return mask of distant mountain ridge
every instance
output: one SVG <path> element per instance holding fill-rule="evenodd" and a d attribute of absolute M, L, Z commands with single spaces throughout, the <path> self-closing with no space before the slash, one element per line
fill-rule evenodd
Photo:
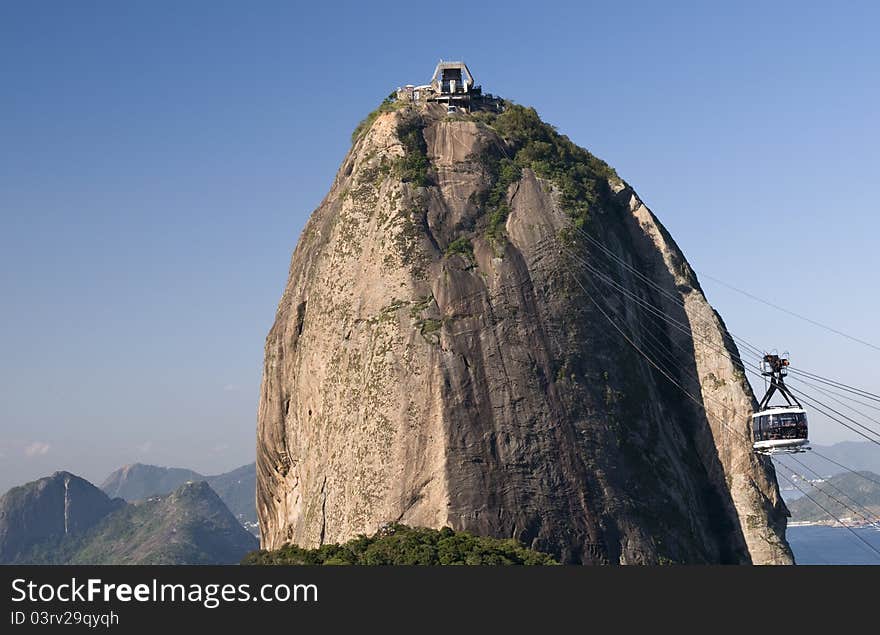
<path fill-rule="evenodd" d="M 824 481 L 817 481 L 810 485 L 798 483 L 808 495 L 788 503 L 791 514 L 791 522 L 809 522 L 835 524 L 835 519 L 830 517 L 829 512 L 839 519 L 846 520 L 848 524 L 867 524 L 872 521 L 880 521 L 880 475 L 869 471 L 863 471 L 856 473 L 849 472 L 836 475 Z"/>
<path fill-rule="evenodd" d="M 243 527 L 205 481 L 185 483 L 169 494 L 128 505 L 100 522 L 77 547 L 71 562 L 103 564 L 238 564 L 244 555 L 258 547 L 258 540 Z"/>
<path fill-rule="evenodd" d="M 246 531 L 208 484 L 202 481 L 186 483 L 165 496 L 150 498 L 132 505 L 119 498 L 111 498 L 86 480 L 67 472 L 57 472 L 51 476 L 14 488 L 0 498 L 0 564 L 237 564 L 244 555 L 258 547 L 258 540 Z"/>
<path fill-rule="evenodd" d="M 812 479 L 818 477 L 827 478 L 848 472 L 847 468 L 857 471 L 866 471 L 880 474 L 880 455 L 875 444 L 870 442 L 845 441 L 829 445 L 812 444 L 812 450 L 796 456 L 801 465 L 789 463 L 789 468 L 784 467 L 774 459 L 777 471 L 786 475 L 790 480 L 794 467 L 802 478 Z M 802 491 L 783 481 L 779 488 L 788 504 L 803 497 Z"/>
<path fill-rule="evenodd" d="M 204 479 L 225 503 L 230 510 L 249 531 L 259 536 L 256 508 L 256 463 L 251 463 L 222 474 L 204 477 Z"/>
<path fill-rule="evenodd" d="M 200 481 L 206 478 L 195 471 L 181 468 L 169 468 L 136 463 L 124 466 L 110 474 L 99 487 L 110 497 L 118 497 L 130 502 L 157 495 L 169 493 L 181 485 L 189 481 Z"/>
<path fill-rule="evenodd" d="M 810 469 L 826 477 L 846 472 L 847 470 L 834 462 L 842 464 L 856 471 L 865 470 L 880 474 L 880 454 L 877 450 L 876 444 L 869 442 L 844 441 L 830 445 L 822 445 L 812 444 L 813 451 L 809 451 L 798 455 L 798 459 Z M 822 457 L 828 457 L 830 461 Z"/>
<path fill-rule="evenodd" d="M 66 536 L 73 537 L 85 533 L 102 519 L 125 505 L 123 500 L 110 498 L 87 481 L 67 472 L 59 471 L 50 476 L 11 489 L 0 498 L 0 563 L 16 562 L 27 557 L 36 544 L 49 540 L 55 540 Z"/>
<path fill-rule="evenodd" d="M 226 473 L 210 476 L 205 476 L 189 469 L 158 466 L 136 463 L 121 468 L 110 474 L 101 485 L 101 489 L 110 497 L 119 497 L 131 502 L 154 496 L 164 495 L 189 482 L 206 481 L 241 523 L 254 534 L 258 534 L 255 497 L 256 485 L 256 470 L 255 463 L 242 466 Z"/>

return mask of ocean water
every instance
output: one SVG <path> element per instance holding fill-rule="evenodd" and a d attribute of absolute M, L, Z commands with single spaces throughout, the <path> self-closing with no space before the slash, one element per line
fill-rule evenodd
<path fill-rule="evenodd" d="M 859 540 L 846 527 L 810 526 L 788 527 L 786 534 L 795 556 L 796 564 L 829 565 L 835 564 L 858 565 L 880 565 L 880 556 Z M 880 531 L 872 528 L 852 529 L 880 552 Z"/>

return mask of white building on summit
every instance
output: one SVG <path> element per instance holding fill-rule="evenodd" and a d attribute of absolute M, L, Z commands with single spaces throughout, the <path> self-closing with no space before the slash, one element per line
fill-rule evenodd
<path fill-rule="evenodd" d="M 483 98 L 481 86 L 475 85 L 474 79 L 467 66 L 463 61 L 445 61 L 441 60 L 436 67 L 430 83 L 422 85 L 407 85 L 397 90 L 397 96 L 398 100 L 435 102 L 446 103 L 448 112 L 453 112 L 457 110 L 468 111 L 472 110 L 477 102 L 494 104 L 496 100 L 492 98 Z"/>

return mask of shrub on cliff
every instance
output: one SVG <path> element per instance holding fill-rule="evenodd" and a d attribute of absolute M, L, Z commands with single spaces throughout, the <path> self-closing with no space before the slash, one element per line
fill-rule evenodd
<path fill-rule="evenodd" d="M 494 129 L 505 141 L 510 149 L 507 160 L 520 168 L 530 167 L 538 176 L 551 180 L 560 190 L 563 206 L 577 225 L 582 226 L 587 220 L 591 207 L 609 197 L 608 180 L 619 178 L 613 168 L 587 151 L 574 144 L 567 136 L 559 134 L 554 127 L 542 121 L 535 110 L 506 101 L 502 114 L 482 112 L 474 116 L 476 120 Z M 495 179 L 505 186 L 502 193 L 506 194 L 505 178 Z M 507 174 L 513 177 L 514 173 L 508 165 Z M 518 179 L 517 172 L 513 181 Z"/>
<path fill-rule="evenodd" d="M 466 532 L 456 532 L 447 527 L 440 530 L 424 528 L 413 528 L 399 524 L 393 524 L 382 529 L 371 537 L 361 535 L 343 544 L 328 544 L 315 549 L 304 549 L 295 545 L 287 545 L 275 551 L 257 551 L 247 555 L 241 563 L 247 565 L 538 565 L 549 565 L 557 563 L 548 555 L 525 547 L 515 540 L 474 536 Z"/>

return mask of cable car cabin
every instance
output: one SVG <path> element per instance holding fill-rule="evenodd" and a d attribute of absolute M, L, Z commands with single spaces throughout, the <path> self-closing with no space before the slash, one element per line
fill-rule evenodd
<path fill-rule="evenodd" d="M 762 376 L 769 378 L 770 383 L 769 388 L 758 406 L 758 411 L 752 415 L 753 447 L 756 452 L 763 454 L 790 453 L 802 452 L 809 449 L 807 416 L 794 394 L 785 384 L 789 362 L 788 358 L 768 353 L 762 360 L 763 367 Z M 787 405 L 770 406 L 769 402 L 777 391 L 785 400 Z"/>
<path fill-rule="evenodd" d="M 809 444 L 807 418 L 806 413 L 803 409 L 780 406 L 757 412 L 752 417 L 754 448 L 757 452 L 770 454 L 784 452 L 800 452 L 809 449 L 802 447 Z"/>

